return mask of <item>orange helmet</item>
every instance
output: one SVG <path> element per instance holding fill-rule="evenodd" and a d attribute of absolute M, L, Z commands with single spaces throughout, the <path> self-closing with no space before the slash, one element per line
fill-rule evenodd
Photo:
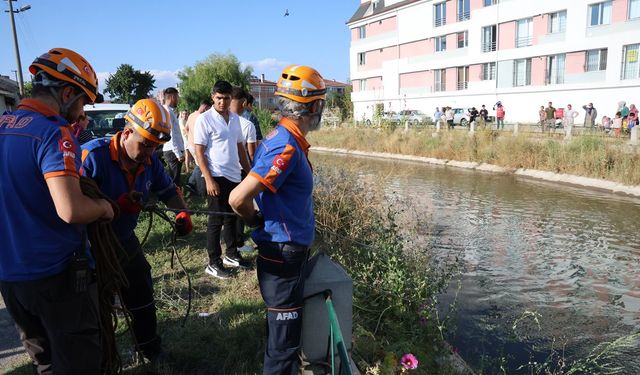
<path fill-rule="evenodd" d="M 297 65 L 291 65 L 283 69 L 282 74 L 277 83 L 275 95 L 282 96 L 301 103 L 309 103 L 319 99 L 325 100 L 326 94 L 325 82 L 319 72 L 312 68 L 307 66 Z"/>
<path fill-rule="evenodd" d="M 39 71 L 43 71 L 52 77 L 57 79 L 77 86 L 83 90 L 92 102 L 99 103 L 103 101 L 103 97 L 98 91 L 98 80 L 95 72 L 91 65 L 80 55 L 72 50 L 61 48 L 53 48 L 46 53 L 35 59 L 28 69 L 35 77 Z"/>
<path fill-rule="evenodd" d="M 163 144 L 171 139 L 171 135 L 170 116 L 167 110 L 163 106 L 153 99 L 141 99 L 133 105 L 133 107 L 126 113 L 124 117 L 140 135 L 149 140 L 156 143 Z"/>

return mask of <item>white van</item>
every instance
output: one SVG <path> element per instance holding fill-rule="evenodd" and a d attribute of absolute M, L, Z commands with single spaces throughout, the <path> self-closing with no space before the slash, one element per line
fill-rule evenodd
<path fill-rule="evenodd" d="M 102 104 L 84 105 L 84 111 L 90 120 L 86 130 L 91 132 L 94 138 L 100 137 L 111 136 L 124 128 L 125 123 L 124 116 L 131 106 L 127 104 L 112 104 L 114 103 Z"/>

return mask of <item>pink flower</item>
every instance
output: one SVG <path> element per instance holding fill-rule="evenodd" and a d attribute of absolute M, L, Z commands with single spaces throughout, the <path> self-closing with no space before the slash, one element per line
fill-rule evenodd
<path fill-rule="evenodd" d="M 401 359 L 401 364 L 404 369 L 410 369 L 412 370 L 417 368 L 419 363 L 417 358 L 416 358 L 413 354 L 409 353 L 408 354 L 404 354 Z"/>

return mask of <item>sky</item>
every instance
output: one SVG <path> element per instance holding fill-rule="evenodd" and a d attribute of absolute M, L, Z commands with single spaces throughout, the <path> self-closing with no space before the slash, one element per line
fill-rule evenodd
<path fill-rule="evenodd" d="M 234 54 L 242 64 L 252 66 L 255 75 L 265 74 L 266 79 L 275 81 L 283 67 L 293 63 L 314 66 L 325 78 L 346 82 L 349 77 L 349 56 L 350 32 L 345 23 L 360 5 L 360 0 L 240 0 L 222 1 L 110 0 L 106 1 L 76 0 L 18 0 L 13 2 L 14 10 L 29 4 L 32 9 L 15 14 L 16 29 L 20 51 L 24 81 L 30 81 L 28 67 L 35 58 L 53 47 L 69 48 L 81 54 L 92 64 L 100 80 L 100 92 L 104 89 L 104 80 L 114 73 L 120 64 L 127 63 L 139 70 L 152 72 L 156 80 L 156 90 L 177 85 L 176 73 L 188 66 L 193 66 L 213 53 Z M 9 13 L 0 12 L 0 45 L 1 49 L 0 74 L 15 78 L 16 62 Z M 2 1 L 0 6 L 4 10 L 8 9 L 8 2 Z M 289 16 L 283 16 L 288 9 Z"/>

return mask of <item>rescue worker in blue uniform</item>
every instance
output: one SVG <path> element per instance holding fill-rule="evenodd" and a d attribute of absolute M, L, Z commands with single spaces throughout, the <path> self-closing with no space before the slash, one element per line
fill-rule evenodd
<path fill-rule="evenodd" d="M 308 133 L 319 128 L 326 92 L 324 80 L 316 70 L 307 66 L 291 65 L 284 69 L 278 81 L 275 95 L 278 96 L 278 106 L 283 117 L 279 124 L 261 143 L 254 158 L 254 165 L 250 173 L 231 193 L 229 201 L 231 206 L 247 225 L 259 227 L 251 234 L 258 247 L 257 274 L 261 293 L 267 308 L 267 341 L 264 358 L 264 374 L 294 375 L 299 373 L 299 353 L 302 324 L 304 273 L 310 247 L 314 238 L 315 223 L 312 198 L 313 182 L 312 168 L 308 158 L 309 143 L 304 139 Z M 260 211 L 254 210 L 254 197 Z"/>
<path fill-rule="evenodd" d="M 16 112 L 3 114 L 0 118 L 0 232 L 0 289 L 7 309 L 14 321 L 22 342 L 33 363 L 34 374 L 99 374 L 101 365 L 101 345 L 99 325 L 97 287 L 86 236 L 86 224 L 99 220 L 111 220 L 114 214 L 111 204 L 103 199 L 92 199 L 82 194 L 79 181 L 80 149 L 69 125 L 84 115 L 83 105 L 101 101 L 96 74 L 91 66 L 81 55 L 68 49 L 54 48 L 37 58 L 28 68 L 33 75 L 32 97 L 21 101 Z"/>
<path fill-rule="evenodd" d="M 149 198 L 150 193 L 155 193 L 168 207 L 176 209 L 186 209 L 185 203 L 171 179 L 167 174 L 154 150 L 169 140 L 171 130 L 169 113 L 157 102 L 151 99 L 141 99 L 124 116 L 127 123 L 124 129 L 110 138 L 102 138 L 91 141 L 82 146 L 82 173 L 96 181 L 102 192 L 118 203 L 120 207 L 120 215 L 113 220 L 112 227 L 127 256 L 122 267 L 130 285 L 122 291 L 123 304 L 132 315 L 132 328 L 139 351 L 152 363 L 162 361 L 164 354 L 161 344 L 161 339 L 157 332 L 157 321 L 151 273 L 151 268 L 144 255 L 139 241 L 134 232 L 140 212 Z M 176 228 L 178 236 L 184 236 L 192 230 L 190 215 L 184 210 L 176 216 Z"/>

